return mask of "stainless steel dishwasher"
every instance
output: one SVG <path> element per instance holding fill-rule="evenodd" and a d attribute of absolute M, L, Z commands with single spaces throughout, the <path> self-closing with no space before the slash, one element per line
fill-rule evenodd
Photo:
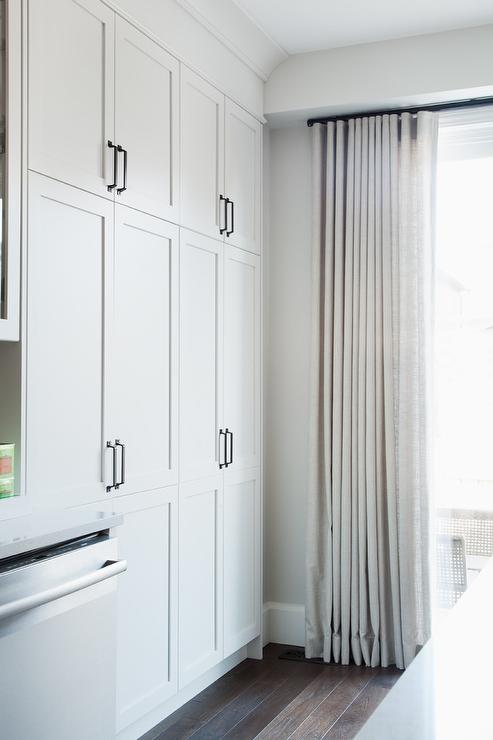
<path fill-rule="evenodd" d="M 111 740 L 115 733 L 116 576 L 126 570 L 126 562 L 117 558 L 117 541 L 108 528 L 0 559 L 0 740 Z"/>

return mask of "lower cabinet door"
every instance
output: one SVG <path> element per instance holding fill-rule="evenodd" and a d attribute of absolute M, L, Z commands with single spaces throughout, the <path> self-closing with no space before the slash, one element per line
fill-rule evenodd
<path fill-rule="evenodd" d="M 228 656 L 259 635 L 261 627 L 261 507 L 260 474 L 259 469 L 241 471 L 227 470 L 224 474 L 224 657 Z"/>
<path fill-rule="evenodd" d="M 223 481 L 222 474 L 206 479 L 180 485 L 179 544 L 179 656 L 180 671 L 179 682 L 181 688 L 222 660 L 223 650 L 222 612 L 223 598 Z"/>
<path fill-rule="evenodd" d="M 128 496 L 112 500 L 114 510 L 124 514 L 124 524 L 118 528 L 119 556 L 128 560 L 128 571 L 119 580 L 117 630 L 117 712 L 116 725 L 117 733 L 161 704 L 177 692 L 177 486 Z"/>

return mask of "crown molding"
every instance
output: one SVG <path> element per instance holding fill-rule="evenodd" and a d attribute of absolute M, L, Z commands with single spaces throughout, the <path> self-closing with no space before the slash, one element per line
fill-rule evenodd
<path fill-rule="evenodd" d="M 287 53 L 277 44 L 235 3 L 230 3 L 230 12 L 227 18 L 217 12 L 217 2 L 210 1 L 211 13 L 207 14 L 203 12 L 204 1 L 192 0 L 174 0 L 185 10 L 261 79 L 266 82 L 275 67 L 287 58 Z M 238 40 L 242 38 L 245 26 L 249 28 L 254 43 L 247 45 L 250 47 L 248 51 Z M 251 52 L 252 48 L 255 52 L 255 57 Z"/>

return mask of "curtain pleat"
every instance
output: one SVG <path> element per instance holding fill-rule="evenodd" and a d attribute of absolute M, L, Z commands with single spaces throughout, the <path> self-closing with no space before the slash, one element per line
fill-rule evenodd
<path fill-rule="evenodd" d="M 310 485 L 308 507 L 306 630 L 306 654 L 332 662 L 407 666 L 429 633 L 428 536 L 428 417 L 429 385 L 428 374 L 432 301 L 433 245 L 433 195 L 437 124 L 437 115 L 427 112 L 414 117 L 408 114 L 367 117 L 313 126 L 314 213 L 313 306 Z"/>

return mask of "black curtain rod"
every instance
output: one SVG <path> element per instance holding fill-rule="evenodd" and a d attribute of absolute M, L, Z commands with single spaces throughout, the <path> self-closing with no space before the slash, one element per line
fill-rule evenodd
<path fill-rule="evenodd" d="M 464 108 L 493 104 L 493 96 L 489 96 L 441 103 L 418 106 L 407 108 L 400 108 L 388 110 L 379 110 L 335 116 L 308 119 L 307 124 L 310 127 L 317 123 L 324 123 L 340 121 L 347 121 L 354 118 L 359 118 L 373 116 L 408 113 L 415 114 L 421 111 L 439 111 L 451 109 Z"/>

